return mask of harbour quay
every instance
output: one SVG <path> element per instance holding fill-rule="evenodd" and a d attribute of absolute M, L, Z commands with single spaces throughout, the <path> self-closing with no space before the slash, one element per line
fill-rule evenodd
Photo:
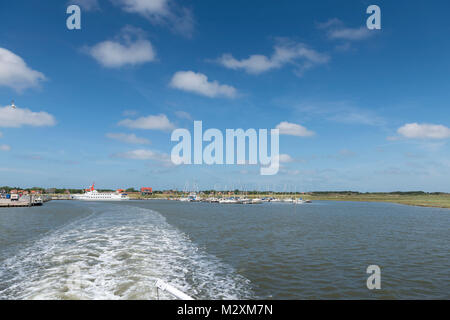
<path fill-rule="evenodd" d="M 5 207 L 23 207 L 40 206 L 44 203 L 51 200 L 49 199 L 51 198 L 44 196 L 27 195 L 25 196 L 20 197 L 17 199 L 5 198 L 1 198 L 0 201 L 0 208 Z"/>

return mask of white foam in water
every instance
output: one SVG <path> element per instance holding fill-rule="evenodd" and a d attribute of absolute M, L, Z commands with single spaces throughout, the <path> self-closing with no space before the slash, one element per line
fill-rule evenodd
<path fill-rule="evenodd" d="M 95 212 L 88 217 L 74 222 L 45 236 L 17 253 L 14 257 L 7 259 L 0 268 L 0 299 L 157 299 L 157 294 L 154 285 L 155 279 L 159 278 L 173 285 L 189 295 L 199 299 L 240 299 L 252 297 L 249 281 L 235 272 L 232 267 L 225 264 L 215 257 L 199 249 L 185 234 L 168 224 L 163 216 L 153 210 L 128 206 L 104 204 L 92 204 Z M 165 299 L 173 298 L 159 291 L 159 298 Z"/>

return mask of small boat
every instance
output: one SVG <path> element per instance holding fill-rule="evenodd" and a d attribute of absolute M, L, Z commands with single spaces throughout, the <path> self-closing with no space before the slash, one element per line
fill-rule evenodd
<path fill-rule="evenodd" d="M 229 197 L 231 198 L 220 199 L 219 202 L 219 203 L 224 204 L 235 204 L 239 203 L 237 199 L 233 197 Z"/>
<path fill-rule="evenodd" d="M 253 199 L 246 198 L 242 199 L 239 199 L 239 203 L 246 204 L 259 204 L 263 203 L 263 200 L 261 199 L 255 198 Z"/>
<path fill-rule="evenodd" d="M 299 204 L 310 203 L 313 201 L 309 200 L 306 200 L 302 198 L 300 198 L 295 200 L 294 199 L 294 204 Z"/>
<path fill-rule="evenodd" d="M 201 201 L 201 197 L 198 196 L 195 192 L 191 192 L 188 197 L 189 200 L 187 201 L 193 202 L 197 202 Z"/>

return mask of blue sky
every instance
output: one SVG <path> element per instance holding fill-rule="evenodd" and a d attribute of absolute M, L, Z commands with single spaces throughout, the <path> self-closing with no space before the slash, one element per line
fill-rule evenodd
<path fill-rule="evenodd" d="M 252 2 L 230 1 L 133 0 L 18 1 L 0 4 L 0 185 L 76 187 L 81 188 L 95 181 L 99 188 L 152 186 L 157 189 L 174 188 L 219 188 L 271 189 L 295 191 L 330 190 L 385 191 L 401 190 L 450 191 L 449 129 L 450 73 L 450 23 L 446 15 L 450 8 L 447 1 L 313 1 L 260 1 L 257 6 Z M 173 146 L 169 136 L 174 128 L 193 129 L 193 120 L 202 120 L 204 128 L 280 128 L 280 152 L 285 155 L 280 172 L 274 176 L 260 176 L 258 166 L 171 165 L 167 158 Z M 67 30 L 66 7 L 75 3 L 81 6 L 81 30 Z M 381 8 L 381 30 L 368 30 L 366 8 L 375 3 Z M 13 98 L 17 107 L 14 111 L 9 107 Z"/>

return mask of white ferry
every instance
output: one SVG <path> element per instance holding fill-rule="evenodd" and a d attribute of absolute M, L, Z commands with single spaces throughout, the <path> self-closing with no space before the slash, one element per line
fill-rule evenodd
<path fill-rule="evenodd" d="M 127 194 L 122 192 L 122 190 L 118 190 L 115 192 L 98 192 L 98 191 L 94 189 L 94 183 L 90 188 L 86 189 L 84 194 L 79 194 L 72 195 L 72 199 L 76 200 L 91 201 L 116 201 L 129 200 L 129 198 Z"/>

